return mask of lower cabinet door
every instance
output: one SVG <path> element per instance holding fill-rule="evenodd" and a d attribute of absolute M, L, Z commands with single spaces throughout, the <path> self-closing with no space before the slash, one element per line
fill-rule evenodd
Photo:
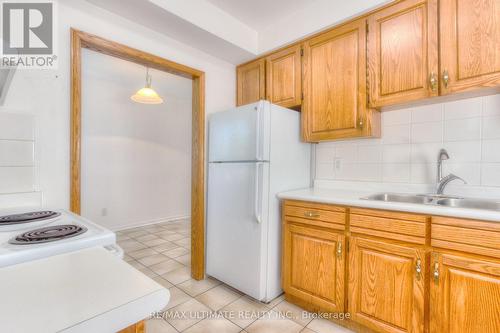
<path fill-rule="evenodd" d="M 353 320 L 378 332 L 424 332 L 424 301 L 426 268 L 425 259 L 425 253 L 424 249 L 356 237 L 351 237 L 349 260 L 349 311 Z"/>
<path fill-rule="evenodd" d="M 459 255 L 432 253 L 431 272 L 430 332 L 435 333 L 495 333 L 500 332 L 500 260 L 495 262 L 477 259 Z"/>
<path fill-rule="evenodd" d="M 284 227 L 283 288 L 286 293 L 298 298 L 324 312 L 344 312 L 345 249 L 345 239 L 343 235 L 321 229 L 285 223 Z"/>

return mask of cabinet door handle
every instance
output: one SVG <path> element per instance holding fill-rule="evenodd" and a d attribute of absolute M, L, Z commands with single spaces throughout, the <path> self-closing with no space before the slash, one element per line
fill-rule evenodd
<path fill-rule="evenodd" d="M 342 243 L 340 242 L 338 242 L 337 249 L 337 254 L 338 258 L 341 258 L 342 256 Z"/>
<path fill-rule="evenodd" d="M 444 70 L 443 73 L 443 83 L 445 88 L 448 88 L 450 78 L 448 70 Z"/>
<path fill-rule="evenodd" d="M 439 263 L 436 262 L 434 265 L 434 270 L 433 275 L 435 283 L 437 284 L 439 281 L 440 274 L 439 269 Z"/>
<path fill-rule="evenodd" d="M 421 260 L 419 258 L 416 262 L 416 264 L 415 268 L 417 280 L 420 280 L 421 276 L 422 268 L 421 264 Z"/>
<path fill-rule="evenodd" d="M 307 212 L 305 212 L 304 215 L 306 217 L 312 218 L 316 218 L 320 217 L 320 214 L 315 212 L 309 211 Z"/>
<path fill-rule="evenodd" d="M 358 124 L 359 128 L 362 129 L 364 125 L 363 119 L 359 119 Z"/>
<path fill-rule="evenodd" d="M 435 92 L 438 90 L 438 80 L 437 76 L 433 71 L 430 75 L 430 79 L 429 80 L 430 86 L 432 91 Z"/>

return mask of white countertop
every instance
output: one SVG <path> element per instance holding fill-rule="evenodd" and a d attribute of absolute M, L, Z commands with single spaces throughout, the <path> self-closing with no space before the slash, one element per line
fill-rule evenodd
<path fill-rule="evenodd" d="M 374 201 L 370 200 L 362 200 L 361 198 L 377 193 L 372 191 L 364 191 L 349 189 L 315 188 L 307 188 L 298 190 L 282 192 L 277 195 L 281 199 L 286 199 L 307 201 L 332 204 L 349 206 L 367 208 L 409 212 L 438 216 L 447 216 L 471 219 L 485 220 L 489 221 L 500 222 L 500 212 L 487 210 L 470 209 L 446 207 L 431 205 L 402 203 Z"/>
<path fill-rule="evenodd" d="M 18 333 L 34 332 L 41 333 L 67 332 L 76 333 L 108 333 L 116 332 L 150 316 L 151 312 L 159 311 L 165 307 L 170 297 L 168 290 L 146 276 L 116 256 L 100 247 L 96 247 L 16 265 L 0 268 L 0 327 L 1 332 Z"/>

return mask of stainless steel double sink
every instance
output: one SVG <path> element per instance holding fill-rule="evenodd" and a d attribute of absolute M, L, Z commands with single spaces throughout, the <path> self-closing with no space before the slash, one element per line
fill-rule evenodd
<path fill-rule="evenodd" d="M 361 198 L 364 200 L 369 200 L 385 202 L 406 203 L 416 204 L 433 205 L 438 206 L 459 208 L 476 209 L 500 211 L 500 201 L 485 199 L 462 198 L 454 196 L 438 195 L 409 194 L 387 193 L 380 193 Z"/>

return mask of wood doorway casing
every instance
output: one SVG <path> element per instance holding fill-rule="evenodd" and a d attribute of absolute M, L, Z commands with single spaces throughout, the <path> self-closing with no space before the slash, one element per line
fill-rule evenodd
<path fill-rule="evenodd" d="M 193 278 L 199 280 L 204 278 L 205 269 L 204 265 L 205 239 L 205 154 L 205 76 L 203 72 L 136 49 L 95 36 L 75 29 L 71 29 L 71 109 L 70 168 L 70 208 L 73 213 L 80 214 L 81 208 L 81 122 L 82 52 L 83 47 L 104 54 L 112 56 L 190 79 L 193 81 L 192 90 L 192 155 L 191 218 L 192 229 L 191 234 L 191 273 Z"/>

